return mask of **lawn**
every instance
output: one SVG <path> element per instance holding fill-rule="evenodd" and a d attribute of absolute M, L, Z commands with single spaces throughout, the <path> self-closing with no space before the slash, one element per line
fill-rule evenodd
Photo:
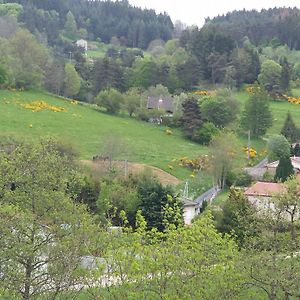
<path fill-rule="evenodd" d="M 296 104 L 293 104 L 286 101 L 272 101 L 271 100 L 270 105 L 273 115 L 273 123 L 272 127 L 268 130 L 267 134 L 279 134 L 283 126 L 288 110 L 292 115 L 293 119 L 297 126 L 300 127 L 300 105 Z M 241 105 L 241 109 L 243 109 L 245 103 L 249 97 L 249 94 L 246 92 L 239 92 L 235 94 L 237 99 L 240 101 Z M 292 91 L 293 95 L 298 96 L 300 96 L 300 89 L 293 89 Z"/>
<path fill-rule="evenodd" d="M 148 164 L 162 169 L 183 180 L 189 177 L 192 172 L 179 166 L 175 160 L 184 156 L 194 158 L 199 155 L 208 153 L 208 148 L 189 141 L 183 138 L 180 130 L 173 130 L 173 135 L 165 135 L 166 127 L 153 125 L 124 116 L 112 116 L 99 111 L 96 107 L 89 105 L 71 104 L 70 101 L 40 92 L 28 91 L 24 92 L 0 90 L 0 129 L 2 135 L 9 135 L 37 140 L 39 137 L 52 136 L 71 144 L 78 150 L 81 159 L 91 159 L 93 155 L 101 154 L 101 149 L 109 137 L 113 136 L 122 143 L 126 145 L 128 155 L 120 153 L 117 159 L 124 159 L 128 157 L 129 161 Z M 296 123 L 300 126 L 300 106 L 286 102 L 272 102 L 271 106 L 275 121 L 268 133 L 279 133 L 288 110 L 290 110 Z M 65 108 L 66 112 L 55 112 L 48 110 L 34 112 L 30 109 L 23 108 L 22 104 L 37 101 L 44 101 L 48 104 Z M 246 164 L 246 155 L 242 152 L 242 148 L 247 145 L 247 136 L 238 136 L 237 166 L 242 166 Z M 257 161 L 264 157 L 265 141 L 252 139 L 251 144 L 259 153 Z M 212 184 L 210 177 L 204 173 L 200 184 L 206 187 Z M 243 91 L 235 94 L 243 105 L 249 95 Z"/>
<path fill-rule="evenodd" d="M 166 127 L 162 127 L 139 121 L 127 117 L 113 116 L 97 111 L 95 107 L 71 104 L 70 101 L 64 100 L 53 96 L 31 91 L 25 92 L 1 91 L 0 92 L 0 126 L 1 134 L 28 138 L 35 140 L 40 137 L 51 136 L 56 137 L 66 142 L 74 145 L 78 150 L 81 159 L 90 159 L 95 155 L 101 153 L 101 148 L 108 138 L 112 136 L 126 144 L 129 160 L 147 164 L 158 167 L 169 172 L 180 179 L 184 179 L 190 175 L 190 171 L 178 166 L 179 165 L 171 160 L 186 156 L 193 158 L 200 154 L 207 153 L 207 148 L 184 139 L 180 131 L 174 130 L 172 135 L 166 135 L 165 131 Z M 65 108 L 67 112 L 54 112 L 49 110 L 45 110 L 34 112 L 21 106 L 21 104 L 37 101 L 44 101 L 49 104 Z M 122 154 L 118 158 L 123 159 L 126 158 Z M 171 164 L 175 170 L 169 169 Z"/>

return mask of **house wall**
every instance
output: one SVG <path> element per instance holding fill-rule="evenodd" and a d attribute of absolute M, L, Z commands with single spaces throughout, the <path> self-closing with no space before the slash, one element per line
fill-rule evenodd
<path fill-rule="evenodd" d="M 260 213 L 271 211 L 275 212 L 276 211 L 276 207 L 272 199 L 272 197 L 254 196 L 247 196 L 249 201 L 258 209 Z M 282 215 L 286 220 L 290 221 L 291 219 L 290 214 L 286 212 L 283 212 Z M 300 213 L 299 209 L 298 212 L 296 214 L 296 218 L 299 218 L 300 214 Z"/>
<path fill-rule="evenodd" d="M 196 215 L 196 211 L 195 206 L 185 206 L 183 209 L 183 213 L 184 221 L 185 225 L 191 225 L 192 218 L 193 219 Z"/>

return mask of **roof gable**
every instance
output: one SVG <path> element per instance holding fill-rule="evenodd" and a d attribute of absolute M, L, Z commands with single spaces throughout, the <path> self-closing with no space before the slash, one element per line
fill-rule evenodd
<path fill-rule="evenodd" d="M 171 112 L 175 111 L 173 109 L 173 101 L 172 97 L 148 97 L 147 102 L 147 109 L 163 109 L 166 111 Z"/>

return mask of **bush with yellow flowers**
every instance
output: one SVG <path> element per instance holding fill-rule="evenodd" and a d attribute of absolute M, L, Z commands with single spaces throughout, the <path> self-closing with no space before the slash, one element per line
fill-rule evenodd
<path fill-rule="evenodd" d="M 206 96 L 209 95 L 209 92 L 205 90 L 198 90 L 194 92 L 194 94 L 202 96 Z"/>
<path fill-rule="evenodd" d="M 24 108 L 30 110 L 34 112 L 38 112 L 44 110 L 49 110 L 55 112 L 66 112 L 67 110 L 63 107 L 62 107 L 51 105 L 42 100 L 38 100 L 30 103 L 21 103 L 20 105 Z"/>
<path fill-rule="evenodd" d="M 251 94 L 255 93 L 256 91 L 260 90 L 260 87 L 258 86 L 247 86 L 246 88 L 246 92 L 247 92 Z"/>
<path fill-rule="evenodd" d="M 183 157 L 178 159 L 179 166 L 182 166 L 193 170 L 193 172 L 198 172 L 196 171 L 207 169 L 209 164 L 209 156 L 207 155 L 203 155 L 193 159 L 191 159 L 187 157 Z"/>
<path fill-rule="evenodd" d="M 248 152 L 249 152 L 249 156 L 251 160 L 252 159 L 256 158 L 258 154 L 256 150 L 254 148 L 250 147 L 250 148 L 248 151 L 248 147 L 243 147 L 243 151 L 244 151 L 247 157 L 248 157 Z"/>
<path fill-rule="evenodd" d="M 173 133 L 171 129 L 167 128 L 165 131 L 166 134 L 168 135 L 172 135 Z"/>
<path fill-rule="evenodd" d="M 300 104 L 300 99 L 299 97 L 295 97 L 284 95 L 282 96 L 290 103 L 296 104 Z"/>

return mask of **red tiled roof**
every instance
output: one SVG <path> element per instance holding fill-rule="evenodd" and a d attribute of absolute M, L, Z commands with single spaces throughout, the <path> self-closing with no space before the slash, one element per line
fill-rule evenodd
<path fill-rule="evenodd" d="M 284 185 L 279 183 L 263 182 L 258 182 L 246 190 L 244 194 L 247 196 L 261 196 L 270 197 L 274 194 L 286 191 Z"/>

